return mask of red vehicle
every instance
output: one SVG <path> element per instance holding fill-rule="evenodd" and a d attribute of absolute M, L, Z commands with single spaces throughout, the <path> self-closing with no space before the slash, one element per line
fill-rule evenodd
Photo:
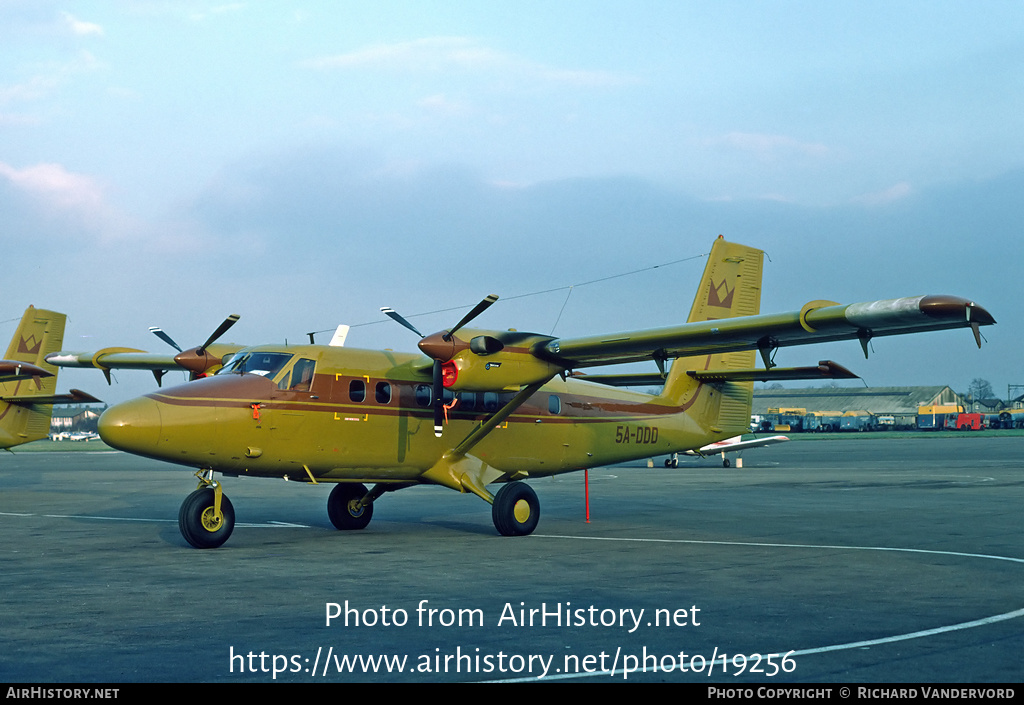
<path fill-rule="evenodd" d="M 980 430 L 983 425 L 983 414 L 979 413 L 961 413 L 957 415 L 956 424 L 956 430 Z"/>

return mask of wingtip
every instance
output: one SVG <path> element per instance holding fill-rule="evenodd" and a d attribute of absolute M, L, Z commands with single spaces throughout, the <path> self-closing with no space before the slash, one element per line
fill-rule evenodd
<path fill-rule="evenodd" d="M 961 316 L 972 325 L 992 325 L 996 323 L 994 317 L 983 307 L 968 299 L 950 295 L 930 295 L 924 297 L 920 300 L 919 307 L 922 313 L 937 318 L 949 318 L 957 316 Z"/>

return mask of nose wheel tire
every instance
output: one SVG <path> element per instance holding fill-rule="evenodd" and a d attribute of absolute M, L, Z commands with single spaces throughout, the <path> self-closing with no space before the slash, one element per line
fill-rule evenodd
<path fill-rule="evenodd" d="M 540 513 L 539 501 L 535 493 L 529 485 L 521 482 L 510 482 L 501 487 L 495 496 L 492 506 L 492 519 L 495 527 L 499 533 L 505 536 L 519 536 L 531 534 L 538 524 Z"/>
<path fill-rule="evenodd" d="M 182 535 L 194 548 L 213 548 L 221 546 L 230 536 L 233 530 L 235 518 L 233 507 L 227 496 L 221 495 L 221 515 L 218 517 L 215 511 L 215 490 L 211 488 L 201 488 L 188 495 L 181 505 L 179 512 L 179 528 Z"/>
<path fill-rule="evenodd" d="M 365 528 L 370 522 L 373 512 L 373 507 L 372 503 L 360 504 L 358 503 L 369 492 L 364 484 L 354 484 L 340 483 L 335 486 L 331 492 L 328 501 L 328 515 L 333 525 L 340 530 L 357 530 Z"/>

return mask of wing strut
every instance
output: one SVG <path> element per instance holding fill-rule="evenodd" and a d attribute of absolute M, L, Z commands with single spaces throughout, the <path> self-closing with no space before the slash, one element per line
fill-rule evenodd
<path fill-rule="evenodd" d="M 505 421 L 509 416 L 531 396 L 550 380 L 549 378 L 543 381 L 532 384 L 525 387 L 503 407 L 469 434 L 460 444 L 446 454 L 450 456 L 466 454 L 478 443 L 501 423 Z"/>

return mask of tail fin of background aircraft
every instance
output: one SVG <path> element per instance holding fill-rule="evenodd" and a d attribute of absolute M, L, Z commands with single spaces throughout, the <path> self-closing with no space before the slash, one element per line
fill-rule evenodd
<path fill-rule="evenodd" d="M 60 313 L 29 307 L 25 312 L 7 350 L 5 360 L 27 363 L 51 372 L 52 376 L 24 377 L 0 383 L 0 397 L 18 397 L 18 403 L 0 402 L 0 449 L 47 437 L 49 433 L 53 404 L 31 404 L 31 397 L 53 397 L 56 389 L 57 368 L 45 362 L 45 355 L 61 350 L 66 316 Z"/>
<path fill-rule="evenodd" d="M 677 358 L 669 371 L 661 398 L 675 406 L 682 406 L 701 426 L 727 437 L 749 431 L 753 382 L 725 382 L 712 385 L 702 384 L 685 373 L 691 370 L 721 370 L 754 368 L 755 350 Z M 754 248 L 728 242 L 719 236 L 713 246 L 688 318 L 688 322 L 702 322 L 759 314 L 763 260 L 763 251 Z"/>

